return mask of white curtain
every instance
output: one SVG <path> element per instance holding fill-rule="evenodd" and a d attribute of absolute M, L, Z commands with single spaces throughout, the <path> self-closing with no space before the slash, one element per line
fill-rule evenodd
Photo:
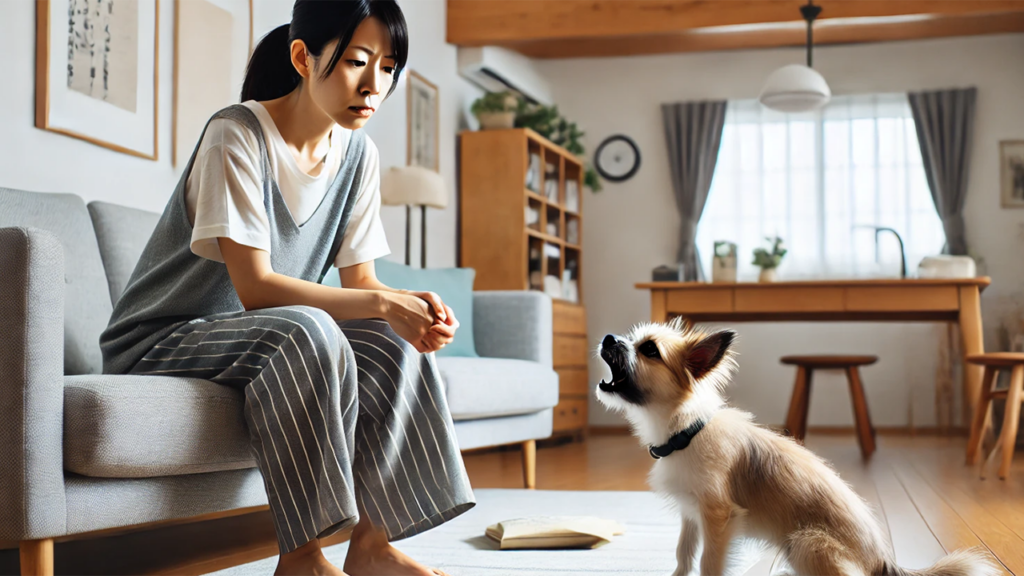
<path fill-rule="evenodd" d="M 911 111 L 905 93 L 835 97 L 824 109 L 804 114 L 783 114 L 768 110 L 755 101 L 729 101 L 717 166 L 705 210 L 698 227 L 697 244 L 709 270 L 715 240 L 727 240 L 737 243 L 740 279 L 753 279 L 759 270 L 752 263 L 752 250 L 765 244 L 765 236 L 782 236 L 789 250 L 778 273 L 781 279 L 833 278 L 899 276 L 899 246 L 891 233 L 882 233 L 876 248 L 875 231 L 859 226 L 885 226 L 898 230 L 906 245 L 908 275 L 913 275 L 922 256 L 940 253 L 945 240 L 942 225 L 931 200 Z"/>

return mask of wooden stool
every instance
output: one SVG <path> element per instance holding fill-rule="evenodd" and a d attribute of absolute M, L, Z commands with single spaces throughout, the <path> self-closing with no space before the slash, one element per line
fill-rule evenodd
<path fill-rule="evenodd" d="M 1014 452 L 1020 414 L 1020 406 L 1024 396 L 1024 353 L 990 353 L 967 356 L 967 362 L 985 367 L 980 394 L 972 420 L 970 439 L 967 446 L 967 464 L 972 465 L 976 464 L 989 422 L 991 401 L 995 398 L 1006 398 L 1003 426 L 999 438 L 991 454 L 993 457 L 1001 444 L 1002 450 L 1002 461 L 998 474 L 1000 478 L 1005 480 L 1008 476 Z M 1010 385 L 1008 390 L 995 391 L 996 377 L 1000 369 L 1011 369 Z"/>
<path fill-rule="evenodd" d="M 869 458 L 876 449 L 875 432 L 871 424 L 865 395 L 859 373 L 859 367 L 874 364 L 879 359 L 875 356 L 808 355 L 806 356 L 786 356 L 780 359 L 783 364 L 797 366 L 797 374 L 786 423 L 787 433 L 802 444 L 806 434 L 812 376 L 815 369 L 842 369 L 846 372 L 853 404 L 858 442 L 864 459 Z"/>

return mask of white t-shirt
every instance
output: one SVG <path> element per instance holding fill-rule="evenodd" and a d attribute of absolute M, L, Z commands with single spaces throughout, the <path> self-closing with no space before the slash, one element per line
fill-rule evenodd
<path fill-rule="evenodd" d="M 259 145 L 251 131 L 235 121 L 221 117 L 210 122 L 186 184 L 186 203 L 189 220 L 193 227 L 190 248 L 196 255 L 223 263 L 217 238 L 228 238 L 240 244 L 271 252 L 269 222 L 264 205 Z M 342 163 L 351 137 L 351 131 L 335 124 L 331 132 L 330 147 L 320 171 L 314 176 L 302 171 L 266 109 L 257 101 L 247 101 L 242 104 L 253 111 L 262 126 L 272 172 L 293 220 L 298 226 L 307 221 L 319 207 Z M 365 149 L 366 161 L 361 181 L 357 183 L 357 198 L 334 263 L 339 268 L 360 264 L 390 254 L 379 212 L 381 202 L 380 197 L 379 152 L 367 135 Z"/>

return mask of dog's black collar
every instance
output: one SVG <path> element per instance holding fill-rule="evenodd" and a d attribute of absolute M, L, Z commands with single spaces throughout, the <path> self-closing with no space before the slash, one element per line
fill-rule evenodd
<path fill-rule="evenodd" d="M 676 451 L 685 449 L 690 444 L 693 439 L 705 426 L 705 422 L 698 420 L 682 431 L 672 436 L 666 444 L 658 446 L 651 446 L 649 449 L 650 455 L 655 459 L 663 458 L 671 454 Z"/>

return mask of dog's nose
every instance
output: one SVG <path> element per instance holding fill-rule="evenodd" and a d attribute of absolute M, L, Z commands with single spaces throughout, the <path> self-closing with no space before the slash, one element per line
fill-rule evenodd
<path fill-rule="evenodd" d="M 610 348 L 616 344 L 616 337 L 611 334 L 607 334 L 604 338 L 602 342 L 602 347 L 606 348 Z"/>

